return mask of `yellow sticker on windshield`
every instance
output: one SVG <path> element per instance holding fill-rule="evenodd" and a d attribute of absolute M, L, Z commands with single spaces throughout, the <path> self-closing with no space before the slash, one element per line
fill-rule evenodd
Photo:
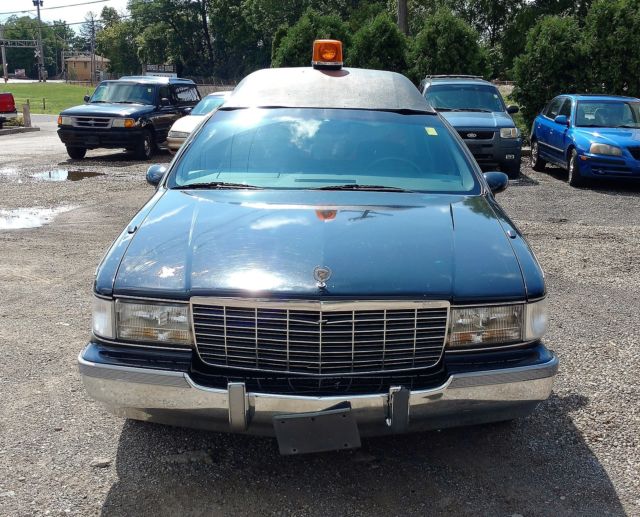
<path fill-rule="evenodd" d="M 437 136 L 438 134 L 435 128 L 431 127 L 425 127 L 425 132 L 426 130 L 427 135 L 432 136 Z"/>

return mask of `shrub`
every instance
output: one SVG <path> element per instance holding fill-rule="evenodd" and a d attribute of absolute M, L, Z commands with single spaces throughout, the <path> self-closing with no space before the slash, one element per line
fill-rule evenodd
<path fill-rule="evenodd" d="M 357 31 L 353 38 L 353 43 L 349 55 L 349 65 L 355 67 L 394 71 L 405 74 L 406 66 L 407 39 L 387 13 L 381 13 Z"/>
<path fill-rule="evenodd" d="M 313 40 L 322 38 L 339 39 L 345 44 L 345 54 L 348 53 L 350 40 L 348 26 L 336 15 L 323 16 L 312 10 L 307 10 L 303 16 L 293 25 L 287 29 L 284 35 L 280 34 L 274 40 L 274 46 L 272 50 L 272 67 L 299 66 L 310 66 L 312 56 Z"/>
<path fill-rule="evenodd" d="M 480 46 L 478 33 L 468 24 L 455 16 L 449 9 L 441 8 L 427 18 L 423 27 L 413 41 L 409 55 L 410 61 L 413 65 L 410 71 L 411 78 L 417 83 L 427 75 L 434 74 L 462 74 L 485 75 L 487 68 L 487 58 L 485 50 Z"/>
<path fill-rule="evenodd" d="M 572 17 L 547 16 L 540 19 L 527 35 L 524 53 L 515 60 L 513 75 L 516 85 L 512 96 L 520 105 L 526 123 L 530 125 L 543 106 L 552 98 L 562 93 L 573 93 L 583 88 L 585 83 L 584 70 L 586 66 L 578 21 Z"/>

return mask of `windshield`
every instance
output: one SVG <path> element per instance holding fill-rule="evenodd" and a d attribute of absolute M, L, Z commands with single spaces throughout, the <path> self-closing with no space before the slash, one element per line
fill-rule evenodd
<path fill-rule="evenodd" d="M 580 101 L 577 103 L 576 116 L 576 126 L 583 127 L 602 127 L 613 128 L 617 127 L 636 128 L 640 128 L 640 102 L 636 101 Z"/>
<path fill-rule="evenodd" d="M 215 96 L 211 95 L 204 98 L 194 107 L 190 114 L 193 115 L 205 115 L 209 113 L 224 103 L 225 97 L 223 96 Z"/>
<path fill-rule="evenodd" d="M 427 101 L 436 109 L 440 111 L 474 111 L 501 112 L 506 111 L 499 91 L 494 86 L 482 84 L 447 84 L 445 85 L 433 85 L 428 88 L 425 94 Z"/>
<path fill-rule="evenodd" d="M 92 97 L 90 102 L 117 103 L 150 104 L 154 104 L 154 90 L 153 86 L 141 84 L 114 82 L 107 82 L 99 85 L 96 89 Z"/>
<path fill-rule="evenodd" d="M 206 183 L 242 183 L 262 188 L 278 189 L 357 188 L 361 186 L 377 186 L 416 191 L 445 192 L 479 192 L 479 185 L 460 145 L 435 115 L 413 115 L 363 110 L 327 109 L 260 109 L 256 108 L 229 110 L 222 108 L 201 128 L 173 170 L 168 184 L 171 189 Z"/>

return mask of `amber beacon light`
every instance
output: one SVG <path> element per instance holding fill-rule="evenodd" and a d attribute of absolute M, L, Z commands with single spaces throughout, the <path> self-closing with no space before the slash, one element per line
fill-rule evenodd
<path fill-rule="evenodd" d="M 312 64 L 314 68 L 325 69 L 340 69 L 343 65 L 342 41 L 336 40 L 322 39 L 324 40 L 315 40 L 313 46 L 313 55 Z"/>

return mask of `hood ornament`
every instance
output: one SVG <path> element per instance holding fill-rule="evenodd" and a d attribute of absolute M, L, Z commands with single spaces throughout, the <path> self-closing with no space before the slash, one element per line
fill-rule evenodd
<path fill-rule="evenodd" d="M 331 276 L 332 272 L 328 267 L 322 266 L 318 266 L 314 268 L 313 275 L 317 283 L 316 284 L 318 288 L 323 289 L 326 287 L 326 281 L 328 281 Z"/>

